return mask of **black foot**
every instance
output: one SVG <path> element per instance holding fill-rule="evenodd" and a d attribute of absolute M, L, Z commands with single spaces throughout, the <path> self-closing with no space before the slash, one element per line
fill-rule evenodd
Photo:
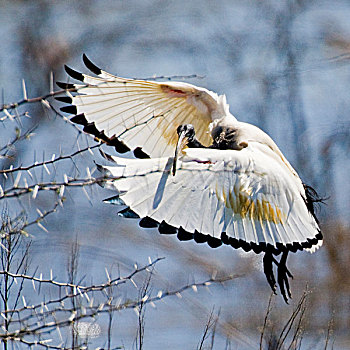
<path fill-rule="evenodd" d="M 289 285 L 288 277 L 293 279 L 293 276 L 288 269 L 286 265 L 287 258 L 288 254 L 288 251 L 284 251 L 278 265 L 278 279 L 277 277 L 278 284 L 280 288 L 281 293 L 286 303 L 288 304 L 288 298 L 291 299 L 292 297 Z"/>
<path fill-rule="evenodd" d="M 272 253 L 265 253 L 263 260 L 264 272 L 268 282 L 275 295 L 276 293 L 276 282 L 273 271 L 273 263 L 277 264 L 277 282 L 279 286 L 282 295 L 285 302 L 288 304 L 288 300 L 292 298 L 290 290 L 288 278 L 293 278 L 292 274 L 291 274 L 286 265 L 287 258 L 288 254 L 288 251 L 284 251 L 281 258 L 279 263 L 272 255 Z"/>
<path fill-rule="evenodd" d="M 272 263 L 273 263 L 275 259 L 273 258 L 272 253 L 265 253 L 263 260 L 263 262 L 264 272 L 268 282 L 274 294 L 278 294 L 276 292 L 276 281 L 273 272 L 273 267 Z"/>

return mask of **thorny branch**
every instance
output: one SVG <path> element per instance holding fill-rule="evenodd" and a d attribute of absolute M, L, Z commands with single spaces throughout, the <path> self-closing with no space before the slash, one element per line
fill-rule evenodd
<path fill-rule="evenodd" d="M 81 179 L 67 179 L 67 181 L 61 182 L 55 182 L 39 183 L 35 184 L 25 187 L 14 186 L 8 189 L 4 190 L 0 194 L 0 200 L 6 198 L 12 198 L 20 196 L 28 193 L 32 193 L 33 198 L 35 199 L 39 191 L 53 191 L 58 193 L 63 191 L 65 187 L 79 187 L 90 186 L 94 184 L 99 184 L 103 183 L 107 178 L 103 176 L 104 177 Z"/>
<path fill-rule="evenodd" d="M 18 128 L 16 128 L 16 134 L 14 138 L 9 142 L 0 148 L 0 152 L 5 152 L 2 154 L 0 154 L 0 159 L 3 158 L 8 158 L 10 157 L 6 154 L 15 146 L 16 143 L 25 139 L 29 139 L 33 134 L 33 132 L 36 128 L 37 127 L 33 127 L 25 132 L 24 134 L 21 134 L 21 130 Z"/>
<path fill-rule="evenodd" d="M 47 165 L 53 164 L 62 160 L 70 160 L 77 155 L 85 152 L 88 151 L 90 152 L 92 149 L 97 148 L 101 146 L 102 145 L 98 144 L 97 145 L 85 147 L 85 148 L 77 150 L 71 154 L 67 155 L 53 156 L 54 157 L 50 160 L 39 162 L 35 162 L 27 166 L 23 166 L 13 167 L 6 169 L 0 169 L 0 174 L 6 174 L 21 171 L 27 171 L 37 167 L 46 166 L 47 168 Z"/>
<path fill-rule="evenodd" d="M 47 99 L 51 97 L 53 97 L 66 92 L 67 91 L 75 91 L 75 88 L 65 90 L 53 91 L 48 94 L 41 96 L 33 98 L 27 98 L 26 95 L 26 91 L 24 86 L 24 97 L 21 101 L 13 103 L 7 104 L 2 105 L 0 108 L 0 112 L 4 112 L 8 117 L 9 119 L 14 118 L 14 116 L 10 115 L 8 111 L 13 109 L 17 109 L 20 106 L 29 103 L 36 103 L 40 102 L 43 103 L 47 103 Z"/>
<path fill-rule="evenodd" d="M 115 305 L 111 305 L 106 301 L 99 302 L 94 300 L 97 291 L 103 291 L 109 288 L 119 289 L 122 283 L 129 282 L 134 284 L 132 280 L 136 275 L 144 271 L 149 271 L 163 258 L 159 258 L 142 267 L 136 268 L 127 276 L 110 279 L 106 282 L 98 285 L 87 286 L 77 285 L 56 281 L 52 278 L 48 279 L 38 278 L 29 275 L 9 273 L 3 270 L 1 273 L 9 277 L 29 281 L 33 284 L 33 288 L 36 290 L 35 284 L 47 283 L 56 288 L 60 291 L 62 287 L 68 287 L 66 295 L 55 300 L 51 300 L 35 305 L 25 305 L 24 307 L 0 313 L 5 320 L 8 314 L 17 315 L 17 319 L 13 316 L 12 321 L 12 325 L 20 325 L 15 330 L 0 334 L 0 338 L 4 340 L 22 340 L 26 341 L 24 337 L 29 336 L 41 336 L 50 334 L 58 328 L 62 330 L 63 328 L 71 326 L 73 322 L 77 322 L 85 319 L 89 319 L 111 311 L 119 311 L 130 309 L 141 310 L 147 304 L 154 304 L 167 297 L 174 296 L 179 296 L 185 291 L 190 289 L 195 290 L 201 287 L 207 287 L 212 284 L 221 284 L 235 278 L 235 276 L 228 276 L 218 279 L 209 279 L 203 282 L 188 284 L 180 288 L 174 290 L 160 291 L 154 296 L 143 293 L 142 299 L 128 300 L 123 301 L 119 298 Z M 80 312 L 74 306 L 66 307 L 65 300 L 71 300 L 77 297 L 82 299 Z M 149 291 L 148 287 L 142 290 L 145 292 Z M 51 319 L 55 316 L 56 320 Z"/>

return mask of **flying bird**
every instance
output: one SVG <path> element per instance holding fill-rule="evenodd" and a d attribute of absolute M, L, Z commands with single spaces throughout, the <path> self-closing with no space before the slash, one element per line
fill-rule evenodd
<path fill-rule="evenodd" d="M 108 145 L 113 146 L 118 153 L 133 151 L 135 159 L 109 155 L 101 151 L 102 155 L 114 165 L 97 167 L 105 176 L 104 186 L 115 191 L 116 195 L 104 201 L 114 204 L 127 206 L 118 214 L 127 218 L 140 218 L 139 226 L 146 228 L 157 228 L 161 234 L 176 234 L 180 241 L 193 240 L 199 243 L 207 243 L 212 249 L 225 244 L 233 247 L 264 254 L 263 267 L 268 282 L 275 294 L 278 284 L 283 297 L 287 304 L 291 295 L 288 278 L 293 277 L 286 265 L 288 253 L 304 250 L 313 252 L 322 245 L 322 235 L 314 210 L 314 203 L 320 200 L 314 190 L 302 182 L 299 176 L 271 138 L 263 131 L 254 125 L 238 121 L 230 112 L 225 95 L 219 95 L 204 88 L 183 82 L 128 79 L 115 76 L 100 69 L 83 54 L 84 65 L 97 77 L 80 73 L 66 66 L 64 70 L 81 84 L 56 83 L 66 91 L 66 96 L 56 99 L 69 104 L 60 110 L 74 115 L 72 121 L 83 126 L 83 130 Z M 277 283 L 273 270 L 273 264 L 277 265 Z M 281 254 L 280 262 L 276 257 Z"/>

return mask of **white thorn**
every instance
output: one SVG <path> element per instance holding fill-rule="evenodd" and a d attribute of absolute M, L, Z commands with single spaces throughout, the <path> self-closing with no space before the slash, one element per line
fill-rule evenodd
<path fill-rule="evenodd" d="M 139 316 L 139 311 L 137 307 L 136 307 L 133 309 L 137 316 Z"/>
<path fill-rule="evenodd" d="M 41 103 L 44 104 L 42 105 L 48 109 L 51 109 L 51 106 L 47 100 L 43 99 L 42 101 L 41 99 Z"/>
<path fill-rule="evenodd" d="M 73 321 L 75 319 L 76 315 L 76 311 L 73 311 L 71 315 L 68 320 L 71 321 Z"/>
<path fill-rule="evenodd" d="M 53 84 L 54 80 L 53 71 L 51 71 L 50 74 L 50 93 L 52 94 L 54 91 L 54 82 Z"/>
<path fill-rule="evenodd" d="M 22 79 L 22 84 L 23 94 L 23 98 L 24 100 L 28 100 L 26 88 L 25 81 L 26 80 Z"/>
<path fill-rule="evenodd" d="M 111 281 L 110 276 L 106 267 L 105 268 L 105 272 L 107 276 L 107 277 L 109 283 Z"/>
<path fill-rule="evenodd" d="M 85 291 L 84 295 L 88 302 L 90 302 L 90 299 L 87 293 Z"/>
<path fill-rule="evenodd" d="M 48 230 L 39 222 L 37 222 L 37 225 L 43 230 L 47 233 L 48 233 Z"/>
<path fill-rule="evenodd" d="M 48 174 L 49 176 L 50 174 L 50 172 L 46 164 L 44 162 L 43 166 Z"/>
<path fill-rule="evenodd" d="M 14 117 L 5 109 L 3 110 L 5 114 L 11 121 L 14 120 Z"/>
<path fill-rule="evenodd" d="M 21 177 L 21 173 L 20 171 L 17 175 L 13 185 L 16 189 L 17 188 Z"/>
<path fill-rule="evenodd" d="M 64 192 L 65 190 L 65 186 L 63 185 L 60 186 L 59 197 L 63 197 Z"/>
<path fill-rule="evenodd" d="M 35 185 L 33 192 L 32 198 L 35 199 L 36 198 L 38 193 L 39 187 L 38 185 Z"/>

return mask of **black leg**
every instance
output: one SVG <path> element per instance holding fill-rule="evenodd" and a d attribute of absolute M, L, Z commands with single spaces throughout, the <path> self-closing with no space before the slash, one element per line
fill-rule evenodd
<path fill-rule="evenodd" d="M 289 285 L 288 277 L 293 278 L 292 274 L 290 272 L 287 268 L 286 263 L 288 254 L 288 250 L 287 250 L 283 252 L 282 256 L 278 265 L 278 277 L 277 279 L 279 287 L 280 287 L 281 293 L 286 303 L 288 304 L 288 298 L 292 298 Z"/>
<path fill-rule="evenodd" d="M 276 281 L 273 272 L 273 261 L 275 260 L 272 255 L 272 253 L 270 253 L 266 252 L 264 256 L 263 261 L 264 272 L 268 282 L 274 294 L 278 294 L 276 292 Z"/>
<path fill-rule="evenodd" d="M 288 299 L 292 298 L 291 292 L 290 290 L 288 278 L 293 278 L 293 276 L 287 268 L 286 263 L 289 251 L 285 250 L 282 255 L 279 263 L 273 256 L 272 253 L 266 252 L 263 259 L 264 272 L 268 282 L 275 295 L 276 293 L 276 282 L 273 271 L 273 263 L 275 263 L 277 267 L 277 282 L 279 286 L 282 295 L 285 302 L 288 304 Z"/>

